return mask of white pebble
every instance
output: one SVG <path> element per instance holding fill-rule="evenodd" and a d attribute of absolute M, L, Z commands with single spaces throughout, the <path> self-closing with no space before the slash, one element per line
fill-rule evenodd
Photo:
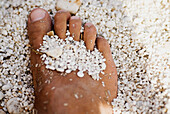
<path fill-rule="evenodd" d="M 4 68 L 8 67 L 8 66 L 5 62 L 3 65 Z"/>
<path fill-rule="evenodd" d="M 7 35 L 8 34 L 6 30 L 2 30 L 1 32 L 3 35 Z"/>
<path fill-rule="evenodd" d="M 7 90 L 11 88 L 12 87 L 8 84 L 9 85 L 4 85 L 2 88 L 2 90 Z"/>
<path fill-rule="evenodd" d="M 78 77 L 84 77 L 84 73 L 82 71 L 78 71 L 80 72 L 77 72 Z"/>
<path fill-rule="evenodd" d="M 113 21 L 108 21 L 106 24 L 107 27 L 111 28 L 115 27 L 115 22 Z"/>
<path fill-rule="evenodd" d="M 64 69 L 62 68 L 57 68 L 57 71 L 62 72 L 64 72 Z"/>
<path fill-rule="evenodd" d="M 68 103 L 64 103 L 64 106 L 68 106 Z"/>
<path fill-rule="evenodd" d="M 55 49 L 51 49 L 46 52 L 48 55 L 54 57 L 54 58 L 62 55 L 62 49 L 60 48 L 53 48 Z"/>
<path fill-rule="evenodd" d="M 0 88 L 2 86 L 2 82 L 0 80 Z"/>
<path fill-rule="evenodd" d="M 21 107 L 20 109 L 20 105 L 17 99 L 18 98 L 12 98 L 8 100 L 7 103 L 7 109 L 9 113 L 11 113 L 15 114 L 20 113 Z"/>
<path fill-rule="evenodd" d="M 66 70 L 66 73 L 70 73 L 72 71 L 70 70 Z"/>
<path fill-rule="evenodd" d="M 0 101 L 4 96 L 4 95 L 0 90 Z"/>
<path fill-rule="evenodd" d="M 75 14 L 78 10 L 81 4 L 81 1 L 79 0 L 60 0 L 56 1 L 57 3 L 56 8 L 59 9 L 63 9 Z"/>

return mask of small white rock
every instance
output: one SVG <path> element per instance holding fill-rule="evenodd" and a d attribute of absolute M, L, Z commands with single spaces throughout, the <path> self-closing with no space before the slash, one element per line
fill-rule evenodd
<path fill-rule="evenodd" d="M 15 74 L 17 75 L 21 74 L 20 73 L 19 69 L 18 72 L 17 70 Z"/>
<path fill-rule="evenodd" d="M 5 68 L 8 67 L 8 66 L 5 62 L 2 66 Z"/>
<path fill-rule="evenodd" d="M 2 82 L 0 80 L 0 88 L 2 86 Z"/>
<path fill-rule="evenodd" d="M 78 77 L 84 77 L 84 73 L 82 71 L 78 71 L 80 72 L 77 72 Z"/>
<path fill-rule="evenodd" d="M 72 41 L 73 39 L 73 37 L 70 37 L 67 39 Z"/>
<path fill-rule="evenodd" d="M 100 73 L 104 75 L 105 73 L 106 72 L 100 71 L 102 72 Z"/>
<path fill-rule="evenodd" d="M 102 80 L 102 84 L 104 88 L 105 86 L 105 84 Z"/>
<path fill-rule="evenodd" d="M 64 103 L 64 106 L 68 106 L 68 103 Z"/>
<path fill-rule="evenodd" d="M 104 62 L 102 65 L 102 69 L 106 69 L 106 64 Z"/>
<path fill-rule="evenodd" d="M 107 27 L 111 28 L 115 27 L 115 22 L 113 21 L 108 21 L 106 24 Z"/>
<path fill-rule="evenodd" d="M 17 98 L 12 98 L 8 100 L 7 103 L 7 109 L 9 113 L 16 114 L 20 113 L 21 108 L 19 102 L 18 103 Z"/>
<path fill-rule="evenodd" d="M 4 95 L 0 90 L 0 101 L 4 96 Z M 1 113 L 0 112 L 0 114 L 1 114 Z"/>
<path fill-rule="evenodd" d="M 2 90 L 7 90 L 11 88 L 11 86 L 9 85 L 4 85 L 2 88 Z"/>
<path fill-rule="evenodd" d="M 57 71 L 62 72 L 64 72 L 64 69 L 62 68 L 57 68 Z"/>
<path fill-rule="evenodd" d="M 66 73 L 70 73 L 72 71 L 70 70 L 66 70 Z"/>
<path fill-rule="evenodd" d="M 62 54 L 62 49 L 60 48 L 53 48 L 55 49 L 51 49 L 46 52 L 47 54 L 47 55 L 51 56 L 55 58 L 61 56 Z"/>
<path fill-rule="evenodd" d="M 81 1 L 79 0 L 58 0 L 57 3 L 56 7 L 58 11 L 59 10 L 61 9 L 66 10 L 74 14 L 77 12 L 81 4 Z"/>
<path fill-rule="evenodd" d="M 7 35 L 8 34 L 6 30 L 2 30 L 1 32 L 3 35 Z"/>

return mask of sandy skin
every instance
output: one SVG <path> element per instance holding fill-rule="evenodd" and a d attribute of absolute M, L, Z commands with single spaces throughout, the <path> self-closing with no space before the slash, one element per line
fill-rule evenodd
<path fill-rule="evenodd" d="M 106 114 L 112 114 L 112 108 L 110 103 L 117 95 L 117 73 L 110 49 L 110 47 L 106 39 L 100 36 L 96 38 L 96 29 L 94 25 L 90 23 L 87 23 L 83 26 L 85 27 L 84 34 L 84 39 L 86 46 L 87 50 L 93 50 L 95 42 L 97 44 L 97 48 L 103 55 L 106 59 L 106 66 L 105 75 L 100 74 L 101 80 L 97 81 L 93 80 L 86 72 L 84 78 L 79 78 L 76 74 L 77 71 L 66 75 L 65 77 L 61 76 L 62 73 L 46 69 L 41 60 L 39 54 L 36 54 L 32 49 L 31 54 L 31 69 L 33 74 L 33 78 L 35 90 L 35 102 L 34 107 L 39 114 L 81 114 L 87 114 L 85 113 L 92 114 L 90 113 L 97 114 L 103 113 Z M 33 49 L 38 49 L 42 43 L 43 39 L 42 39 L 44 35 L 52 29 L 52 25 L 51 18 L 46 10 L 38 8 L 33 10 L 30 14 L 28 18 L 28 34 L 31 45 Z M 71 16 L 69 12 L 63 10 L 59 10 L 56 14 L 54 18 L 54 28 L 55 32 L 60 38 L 65 39 L 65 35 L 67 27 L 67 23 L 69 20 L 69 30 L 72 36 L 74 33 L 74 40 L 79 41 L 80 39 L 80 30 L 82 22 L 80 18 L 75 16 Z M 105 84 L 105 88 L 102 84 L 103 81 Z"/>

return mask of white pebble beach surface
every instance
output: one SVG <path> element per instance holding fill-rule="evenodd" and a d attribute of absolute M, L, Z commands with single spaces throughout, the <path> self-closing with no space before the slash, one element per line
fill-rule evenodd
<path fill-rule="evenodd" d="M 118 73 L 118 97 L 112 101 L 114 113 L 116 114 L 123 113 L 143 113 L 166 114 L 170 113 L 170 99 L 169 101 L 170 93 L 170 54 L 169 17 L 169 0 L 124 0 L 120 1 L 116 0 L 83 0 L 77 15 L 80 16 L 84 22 L 90 21 L 96 26 L 98 33 L 104 36 L 108 41 L 110 43 L 111 49 Z M 56 11 L 55 6 L 57 1 L 53 0 L 26 0 L 28 1 L 20 0 L 1 0 L 0 3 L 0 113 L 31 113 L 34 101 L 34 92 L 32 80 L 32 76 L 30 70 L 30 63 L 29 59 L 30 55 L 30 50 L 28 47 L 29 41 L 27 35 L 27 17 L 31 10 L 32 10 L 36 7 L 40 7 L 45 9 L 52 15 L 54 15 Z"/>

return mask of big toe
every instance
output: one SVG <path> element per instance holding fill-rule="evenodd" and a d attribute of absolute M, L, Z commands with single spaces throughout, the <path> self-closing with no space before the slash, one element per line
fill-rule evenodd
<path fill-rule="evenodd" d="M 37 8 L 37 9 L 32 10 L 28 18 L 28 34 L 30 42 L 30 44 L 34 49 L 38 49 L 40 47 L 40 43 L 41 45 L 43 41 L 43 36 L 48 32 L 51 30 L 51 19 L 47 11 L 41 8 Z"/>

